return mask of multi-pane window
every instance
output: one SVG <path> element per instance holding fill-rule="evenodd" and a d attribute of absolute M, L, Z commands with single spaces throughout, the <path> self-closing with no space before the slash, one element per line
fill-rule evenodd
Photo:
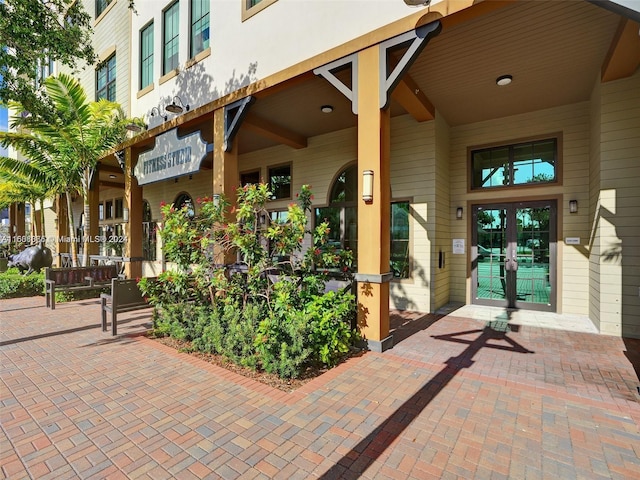
<path fill-rule="evenodd" d="M 487 188 L 556 182 L 558 165 L 557 156 L 557 140 L 553 138 L 471 151 L 472 189 L 482 189 Z"/>
<path fill-rule="evenodd" d="M 113 0 L 96 0 L 96 18 L 100 16 L 102 13 Z"/>
<path fill-rule="evenodd" d="M 410 241 L 409 234 L 409 201 L 403 201 L 401 202 L 395 202 L 391 204 L 391 216 L 390 223 L 391 237 L 390 248 L 391 246 L 390 257 L 391 270 L 396 278 L 409 278 L 410 266 L 409 245 Z"/>
<path fill-rule="evenodd" d="M 141 30 L 140 37 L 140 90 L 153 83 L 153 63 L 154 41 L 154 25 L 152 21 L 151 23 Z"/>
<path fill-rule="evenodd" d="M 191 0 L 191 31 L 190 54 L 191 58 L 209 47 L 209 40 L 210 24 L 209 20 L 210 6 L 210 0 Z"/>
<path fill-rule="evenodd" d="M 356 164 L 344 170 L 337 178 L 331 189 L 328 207 L 315 208 L 315 226 L 326 221 L 329 226 L 329 246 L 339 249 L 349 249 L 353 252 L 354 267 L 357 267 L 358 231 L 357 215 L 358 201 L 358 170 Z M 399 201 L 391 203 L 390 234 L 390 267 L 395 278 L 409 278 L 411 269 L 410 256 L 410 201 Z"/>
<path fill-rule="evenodd" d="M 163 75 L 175 69 L 179 66 L 179 2 L 176 2 L 163 12 L 163 67 L 162 69 Z"/>
<path fill-rule="evenodd" d="M 249 172 L 245 172 L 240 174 L 240 180 L 241 186 L 243 186 L 251 184 L 256 185 L 260 183 L 260 170 Z"/>
<path fill-rule="evenodd" d="M 152 215 L 151 208 L 148 202 L 144 200 L 142 216 L 143 221 L 142 225 L 143 229 L 143 256 L 146 261 L 155 261 L 157 257 L 157 227 L 156 223 L 152 221 Z"/>
<path fill-rule="evenodd" d="M 326 221 L 329 226 L 329 245 L 338 249 L 351 249 L 354 257 L 354 266 L 357 265 L 357 196 L 358 192 L 357 171 L 357 166 L 353 165 L 342 172 L 333 184 L 329 199 L 329 206 L 315 209 L 315 226 Z"/>
<path fill-rule="evenodd" d="M 114 54 L 101 64 L 96 73 L 96 99 L 100 99 L 104 98 L 111 101 L 116 101 L 116 55 Z"/>
<path fill-rule="evenodd" d="M 268 169 L 269 177 L 269 185 L 273 200 L 291 198 L 291 165 L 282 165 L 284 166 L 271 167 Z"/>
<path fill-rule="evenodd" d="M 115 199 L 115 203 L 114 218 L 118 219 L 123 218 L 124 205 L 122 197 L 117 199 Z"/>

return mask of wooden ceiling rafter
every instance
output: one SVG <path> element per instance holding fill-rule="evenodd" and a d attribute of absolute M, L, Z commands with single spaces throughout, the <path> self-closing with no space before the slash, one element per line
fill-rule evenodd
<path fill-rule="evenodd" d="M 242 128 L 282 144 L 287 145 L 295 149 L 302 149 L 307 147 L 307 137 L 275 124 L 252 113 L 247 113 L 242 124 Z"/>

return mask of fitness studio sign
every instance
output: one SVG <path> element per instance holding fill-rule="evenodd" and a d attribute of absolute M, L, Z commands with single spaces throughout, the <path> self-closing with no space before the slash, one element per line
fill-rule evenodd
<path fill-rule="evenodd" d="M 198 171 L 201 163 L 207 152 L 207 144 L 202 139 L 198 131 L 183 137 L 177 137 L 177 129 L 174 129 L 156 138 L 156 146 L 150 151 L 140 154 L 134 173 L 139 185 L 143 185 L 184 175 L 191 174 Z"/>

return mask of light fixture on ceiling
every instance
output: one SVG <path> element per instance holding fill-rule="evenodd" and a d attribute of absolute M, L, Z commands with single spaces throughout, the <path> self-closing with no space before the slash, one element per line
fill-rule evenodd
<path fill-rule="evenodd" d="M 160 107 L 154 107 L 151 109 L 150 116 L 152 117 L 157 115 L 158 116 L 162 117 L 164 121 L 166 121 L 168 117 L 167 115 L 162 113 L 159 108 Z"/>
<path fill-rule="evenodd" d="M 165 110 L 170 112 L 171 113 L 178 114 L 183 112 L 183 110 L 189 111 L 190 107 L 188 104 L 184 104 L 179 96 L 174 96 L 171 104 L 166 106 Z M 178 103 L 175 102 L 177 101 Z"/>
<path fill-rule="evenodd" d="M 512 81 L 514 76 L 510 75 L 500 75 L 496 80 L 496 84 L 499 86 L 504 86 L 509 85 Z"/>
<path fill-rule="evenodd" d="M 109 177 L 111 179 L 115 179 L 116 177 L 116 175 L 114 174 L 110 174 Z"/>
<path fill-rule="evenodd" d="M 332 105 L 324 105 L 320 107 L 320 109 L 321 111 L 326 114 L 333 112 L 334 108 Z"/>

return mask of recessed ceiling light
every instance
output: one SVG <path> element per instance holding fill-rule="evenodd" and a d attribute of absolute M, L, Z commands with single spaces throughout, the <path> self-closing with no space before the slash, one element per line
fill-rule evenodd
<path fill-rule="evenodd" d="M 331 113 L 333 110 L 334 109 L 332 105 L 325 105 L 321 106 L 321 111 L 324 113 Z"/>
<path fill-rule="evenodd" d="M 513 78 L 512 75 L 501 75 L 503 76 L 499 76 L 496 80 L 496 84 L 499 86 L 504 86 L 508 85 L 512 82 Z"/>
<path fill-rule="evenodd" d="M 116 175 L 114 174 L 110 174 L 109 177 L 111 179 L 115 179 L 116 177 Z"/>

